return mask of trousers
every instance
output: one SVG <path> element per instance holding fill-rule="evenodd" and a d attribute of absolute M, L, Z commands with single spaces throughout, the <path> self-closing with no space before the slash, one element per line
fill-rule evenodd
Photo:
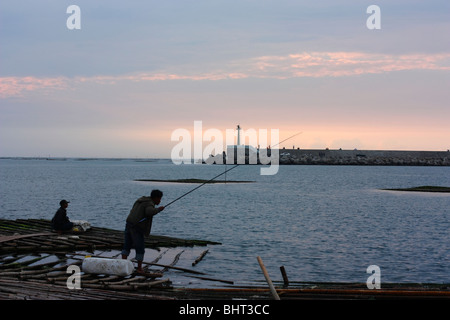
<path fill-rule="evenodd" d="M 122 255 L 128 256 L 132 248 L 134 248 L 136 252 L 135 260 L 139 261 L 143 261 L 144 256 L 145 252 L 145 239 L 143 231 L 139 229 L 128 223 L 126 224 L 124 235 L 124 244 L 123 246 Z"/>

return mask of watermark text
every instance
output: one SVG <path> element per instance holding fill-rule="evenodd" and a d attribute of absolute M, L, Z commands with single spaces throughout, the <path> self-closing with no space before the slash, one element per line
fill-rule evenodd
<path fill-rule="evenodd" d="M 278 145 L 279 143 L 279 129 L 270 129 L 270 144 L 269 143 L 269 133 L 267 129 L 261 129 L 257 130 L 253 129 L 242 130 L 238 125 L 238 130 L 230 129 L 226 129 L 225 136 L 221 130 L 213 128 L 204 131 L 202 121 L 194 121 L 193 138 L 190 131 L 183 128 L 179 128 L 173 131 L 171 137 L 171 141 L 179 141 L 171 150 L 171 159 L 174 164 L 190 164 L 194 163 L 219 164 L 254 164 L 269 165 L 269 167 L 263 167 L 259 170 L 261 175 L 273 175 L 278 172 L 279 160 L 279 152 L 277 148 L 272 149 L 270 145 Z M 209 142 L 205 147 L 204 142 Z M 241 140 L 245 144 L 240 144 Z"/>

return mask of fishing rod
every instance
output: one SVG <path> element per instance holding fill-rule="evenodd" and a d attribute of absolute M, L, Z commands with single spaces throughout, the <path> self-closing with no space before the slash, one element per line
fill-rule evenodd
<path fill-rule="evenodd" d="M 227 172 L 230 171 L 240 165 L 238 164 L 225 171 L 211 179 L 203 183 L 191 190 L 179 197 L 172 201 L 163 207 L 166 207 L 182 198 L 199 188 L 208 183 L 221 176 Z"/>
<path fill-rule="evenodd" d="M 194 188 L 186 193 L 182 195 L 174 200 L 170 202 L 166 205 L 164 206 L 165 208 L 177 201 L 206 184 L 225 174 L 230 171 L 239 166 L 241 164 L 237 164 L 231 168 L 226 170 L 220 174 Z M 302 133 L 303 132 L 299 132 L 287 138 L 275 145 L 276 146 Z"/>
<path fill-rule="evenodd" d="M 287 138 L 275 145 L 276 146 L 277 146 L 282 143 L 294 137 L 303 133 L 304 132 L 301 132 L 297 133 Z"/>

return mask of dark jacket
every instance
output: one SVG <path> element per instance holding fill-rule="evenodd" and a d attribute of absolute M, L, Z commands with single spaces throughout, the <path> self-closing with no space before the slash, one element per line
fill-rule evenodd
<path fill-rule="evenodd" d="M 70 229 L 73 225 L 67 216 L 67 212 L 65 208 L 61 207 L 60 207 L 55 214 L 52 220 L 52 225 L 53 229 L 58 230 L 65 230 Z"/>
<path fill-rule="evenodd" d="M 127 218 L 126 222 L 130 224 L 143 232 L 145 236 L 148 236 L 150 233 L 152 225 L 152 220 L 153 216 L 159 213 L 159 209 L 155 207 L 153 200 L 149 197 L 144 196 L 136 200 Z"/>

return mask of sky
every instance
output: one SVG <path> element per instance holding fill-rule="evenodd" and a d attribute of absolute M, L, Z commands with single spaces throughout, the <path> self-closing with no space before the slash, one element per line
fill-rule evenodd
<path fill-rule="evenodd" d="M 172 133 L 181 128 L 193 133 L 195 121 L 201 121 L 203 130 L 216 129 L 223 133 L 240 125 L 243 130 L 254 129 L 279 130 L 280 141 L 302 132 L 279 146 L 309 149 L 446 150 L 450 148 L 450 2 L 446 0 L 417 1 L 413 0 L 342 0 L 302 1 L 286 0 L 194 0 L 138 1 L 73 0 L 68 1 L 3 0 L 0 4 L 0 157 L 65 157 L 170 158 L 172 149 L 182 140 L 172 140 Z M 70 4 L 80 7 L 80 29 L 69 29 L 67 23 L 73 21 L 72 11 L 66 12 Z M 369 29 L 366 22 L 376 18 L 381 29 Z M 366 10 L 376 4 L 380 10 L 379 17 Z M 210 142 L 202 141 L 202 148 Z"/>

